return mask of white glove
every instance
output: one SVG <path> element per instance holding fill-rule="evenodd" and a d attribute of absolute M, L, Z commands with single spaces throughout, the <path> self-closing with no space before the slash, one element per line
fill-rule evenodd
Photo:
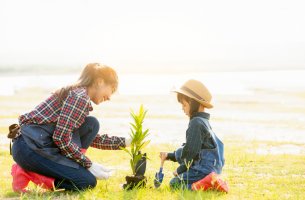
<path fill-rule="evenodd" d="M 101 164 L 98 164 L 100 168 L 101 169 L 105 172 L 108 172 L 109 173 L 113 171 L 113 170 L 108 168 Z"/>
<path fill-rule="evenodd" d="M 110 173 L 107 172 L 103 170 L 104 168 L 104 166 L 100 164 L 96 163 L 93 162 L 91 167 L 87 169 L 98 179 L 108 179 L 110 177 Z"/>
<path fill-rule="evenodd" d="M 132 140 L 133 139 L 129 137 L 125 137 L 125 143 L 126 147 L 129 147 L 131 144 Z"/>

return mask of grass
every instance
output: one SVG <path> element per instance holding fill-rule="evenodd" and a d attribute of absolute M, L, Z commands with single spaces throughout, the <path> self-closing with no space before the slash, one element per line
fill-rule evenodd
<path fill-rule="evenodd" d="M 88 156 L 94 161 L 117 168 L 116 173 L 109 179 L 105 181 L 99 181 L 96 188 L 82 192 L 63 192 L 59 193 L 47 192 L 30 184 L 31 193 L 22 195 L 13 192 L 11 186 L 11 179 L 10 170 L 13 160 L 9 154 L 8 145 L 0 142 L 0 199 L 116 199 L 192 199 L 294 199 L 304 199 L 305 189 L 305 155 L 273 154 L 257 154 L 257 149 L 267 149 L 271 147 L 277 147 L 281 149 L 282 145 L 294 145 L 305 150 L 304 138 L 296 133 L 304 131 L 304 110 L 302 106 L 305 99 L 302 92 L 292 95 L 264 90 L 258 93 L 255 99 L 251 96 L 216 96 L 215 116 L 212 114 L 213 127 L 217 134 L 224 134 L 225 154 L 226 162 L 222 176 L 229 183 L 230 191 L 226 194 L 213 191 L 197 192 L 179 190 L 171 191 L 168 183 L 173 176 L 171 172 L 176 169 L 178 163 L 166 162 L 164 166 L 165 177 L 160 188 L 156 190 L 153 185 L 154 174 L 159 168 L 160 161 L 158 155 L 159 151 L 172 151 L 177 147 L 169 144 L 150 144 L 145 151 L 149 157 L 146 174 L 148 181 L 148 188 L 131 191 L 125 191 L 121 188 L 121 184 L 125 183 L 124 177 L 132 174 L 129 164 L 129 157 L 124 151 L 103 151 L 95 149 L 89 149 Z M 184 129 L 180 129 L 185 120 L 181 114 L 176 112 L 178 106 L 175 98 L 168 96 L 127 96 L 119 95 L 112 99 L 112 104 L 97 106 L 91 115 L 103 118 L 102 127 L 107 133 L 108 129 L 118 133 L 129 130 L 129 109 L 136 107 L 144 102 L 149 109 L 148 123 L 153 122 L 146 127 L 152 128 L 153 134 L 157 133 L 161 135 L 168 131 L 173 136 Z M 40 101 L 48 96 L 50 91 L 39 89 L 18 90 L 14 96 L 0 96 L 0 138 L 6 137 L 8 124 L 17 122 L 18 115 L 33 109 Z M 269 141 L 250 141 L 242 137 L 250 134 L 255 134 L 255 136 L 267 135 L 283 137 L 282 141 L 273 140 Z M 287 142 L 284 137 L 288 133 L 302 139 Z M 280 132 L 283 126 L 287 126 L 285 135 Z M 115 120 L 119 119 L 123 122 L 113 123 L 107 119 Z M 167 127 L 170 122 L 176 123 L 176 127 Z M 156 122 L 162 122 L 168 120 L 165 124 Z M 284 103 L 278 99 L 285 99 Z M 244 115 L 251 112 L 251 116 Z"/>
<path fill-rule="evenodd" d="M 247 150 L 258 148 L 259 144 L 269 146 L 281 145 L 281 143 L 256 142 L 258 141 L 249 142 L 234 140 L 225 140 L 225 150 L 226 164 L 224 168 L 222 177 L 229 183 L 230 191 L 227 195 L 215 191 L 197 192 L 181 190 L 171 190 L 168 185 L 169 181 L 172 177 L 172 172 L 177 167 L 177 163 L 169 162 L 165 162 L 165 178 L 160 188 L 155 190 L 153 183 L 154 173 L 159 169 L 159 163 L 158 152 L 163 151 L 171 151 L 175 149 L 174 146 L 165 144 L 157 145 L 149 145 L 145 150 L 148 154 L 150 158 L 147 165 L 146 175 L 148 178 L 148 183 L 147 188 L 130 191 L 124 191 L 120 186 L 125 182 L 124 177 L 132 173 L 129 166 L 128 157 L 124 151 L 103 151 L 91 148 L 88 152 L 89 157 L 93 160 L 118 169 L 113 176 L 105 181 L 100 179 L 96 188 L 81 192 L 58 192 L 60 193 L 47 192 L 33 185 L 29 185 L 31 193 L 21 195 L 13 192 L 11 188 L 11 183 L 10 168 L 13 162 L 12 158 L 8 151 L 2 150 L 0 152 L 1 159 L 0 164 L 1 177 L 0 188 L 0 198 L 3 199 L 101 199 L 193 199 L 302 199 L 305 192 L 305 164 L 304 166 L 305 155 L 287 155 L 283 154 L 275 155 L 260 155 Z"/>

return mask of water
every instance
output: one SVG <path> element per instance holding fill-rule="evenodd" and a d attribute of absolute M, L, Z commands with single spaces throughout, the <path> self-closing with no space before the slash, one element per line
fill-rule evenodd
<path fill-rule="evenodd" d="M 282 141 L 300 143 L 305 143 L 305 78 L 305 70 L 298 71 L 265 71 L 243 72 L 217 72 L 178 74 L 119 74 L 119 92 L 114 96 L 111 101 L 94 107 L 92 115 L 97 116 L 101 124 L 101 132 L 113 135 L 126 136 L 129 132 L 129 123 L 131 119 L 129 115 L 130 108 L 137 109 L 142 102 L 149 111 L 145 125 L 151 132 L 152 143 L 184 143 L 188 119 L 181 110 L 181 106 L 177 102 L 174 94 L 170 92 L 173 87 L 177 87 L 189 78 L 197 79 L 203 82 L 210 90 L 213 95 L 213 101 L 215 108 L 207 111 L 211 113 L 211 124 L 218 136 L 225 139 L 235 139 L 271 141 Z M 32 76 L 28 75 L 0 76 L 0 97 L 18 97 L 21 91 L 31 88 L 31 95 L 35 95 L 35 88 L 42 88 L 48 94 L 55 89 L 75 82 L 79 74 L 64 74 L 62 75 L 42 75 Z M 31 109 L 44 99 L 34 97 L 30 102 L 23 101 L 21 96 L 15 106 L 12 101 L 1 102 L 0 115 L 7 116 L 25 112 L 24 108 Z M 0 123 L 3 128 L 17 119 L 11 118 L 1 118 Z"/>
<path fill-rule="evenodd" d="M 265 89 L 293 91 L 305 91 L 305 70 L 300 70 L 298 71 L 264 71 L 242 72 L 217 72 L 178 74 L 155 74 L 151 75 L 145 74 L 120 74 L 119 77 L 120 82 L 119 87 L 119 93 L 127 95 L 155 95 L 168 94 L 173 87 L 178 86 L 185 81 L 191 78 L 202 81 L 210 90 L 215 95 L 253 95 L 253 89 Z M 53 88 L 58 88 L 68 84 L 74 83 L 78 79 L 78 74 L 65 74 L 63 75 L 30 75 L 0 76 L 0 95 L 13 95 L 18 90 L 29 87 L 38 87 L 50 89 Z"/>

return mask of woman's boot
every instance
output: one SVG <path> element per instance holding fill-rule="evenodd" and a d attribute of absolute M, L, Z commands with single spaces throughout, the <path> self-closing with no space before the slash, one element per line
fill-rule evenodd
<path fill-rule="evenodd" d="M 29 181 L 31 181 L 37 185 L 38 185 L 45 189 L 51 190 L 55 190 L 54 183 L 55 179 L 50 177 L 45 176 L 34 172 L 28 171 L 25 170 L 15 163 L 14 165 L 13 163 L 11 174 L 13 177 L 12 187 L 15 192 L 27 192 L 27 190 L 25 189 L 28 185 Z"/>
<path fill-rule="evenodd" d="M 27 172 L 29 176 L 31 181 L 37 185 L 45 189 L 50 190 L 55 190 L 55 186 L 54 183 L 55 179 L 50 177 L 45 176 L 37 173 L 28 171 L 29 172 Z"/>
<path fill-rule="evenodd" d="M 27 172 L 17 164 L 13 164 L 12 167 L 11 172 L 12 178 L 13 176 L 12 187 L 15 192 L 27 192 L 26 187 L 27 187 L 29 182 L 30 182 L 30 178 Z"/>

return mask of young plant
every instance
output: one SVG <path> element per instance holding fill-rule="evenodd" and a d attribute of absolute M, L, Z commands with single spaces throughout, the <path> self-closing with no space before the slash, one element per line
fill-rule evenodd
<path fill-rule="evenodd" d="M 131 131 L 130 136 L 132 140 L 129 151 L 127 148 L 120 148 L 129 154 L 131 158 L 130 160 L 130 164 L 132 171 L 133 175 L 136 175 L 137 170 L 140 168 L 140 165 L 137 165 L 144 155 L 141 151 L 144 148 L 149 144 L 150 140 L 146 140 L 148 135 L 149 135 L 149 129 L 143 130 L 143 124 L 145 116 L 146 116 L 147 110 L 144 110 L 144 108 L 142 104 L 137 114 L 132 109 L 130 113 L 133 123 L 130 123 L 131 127 L 130 129 Z"/>

